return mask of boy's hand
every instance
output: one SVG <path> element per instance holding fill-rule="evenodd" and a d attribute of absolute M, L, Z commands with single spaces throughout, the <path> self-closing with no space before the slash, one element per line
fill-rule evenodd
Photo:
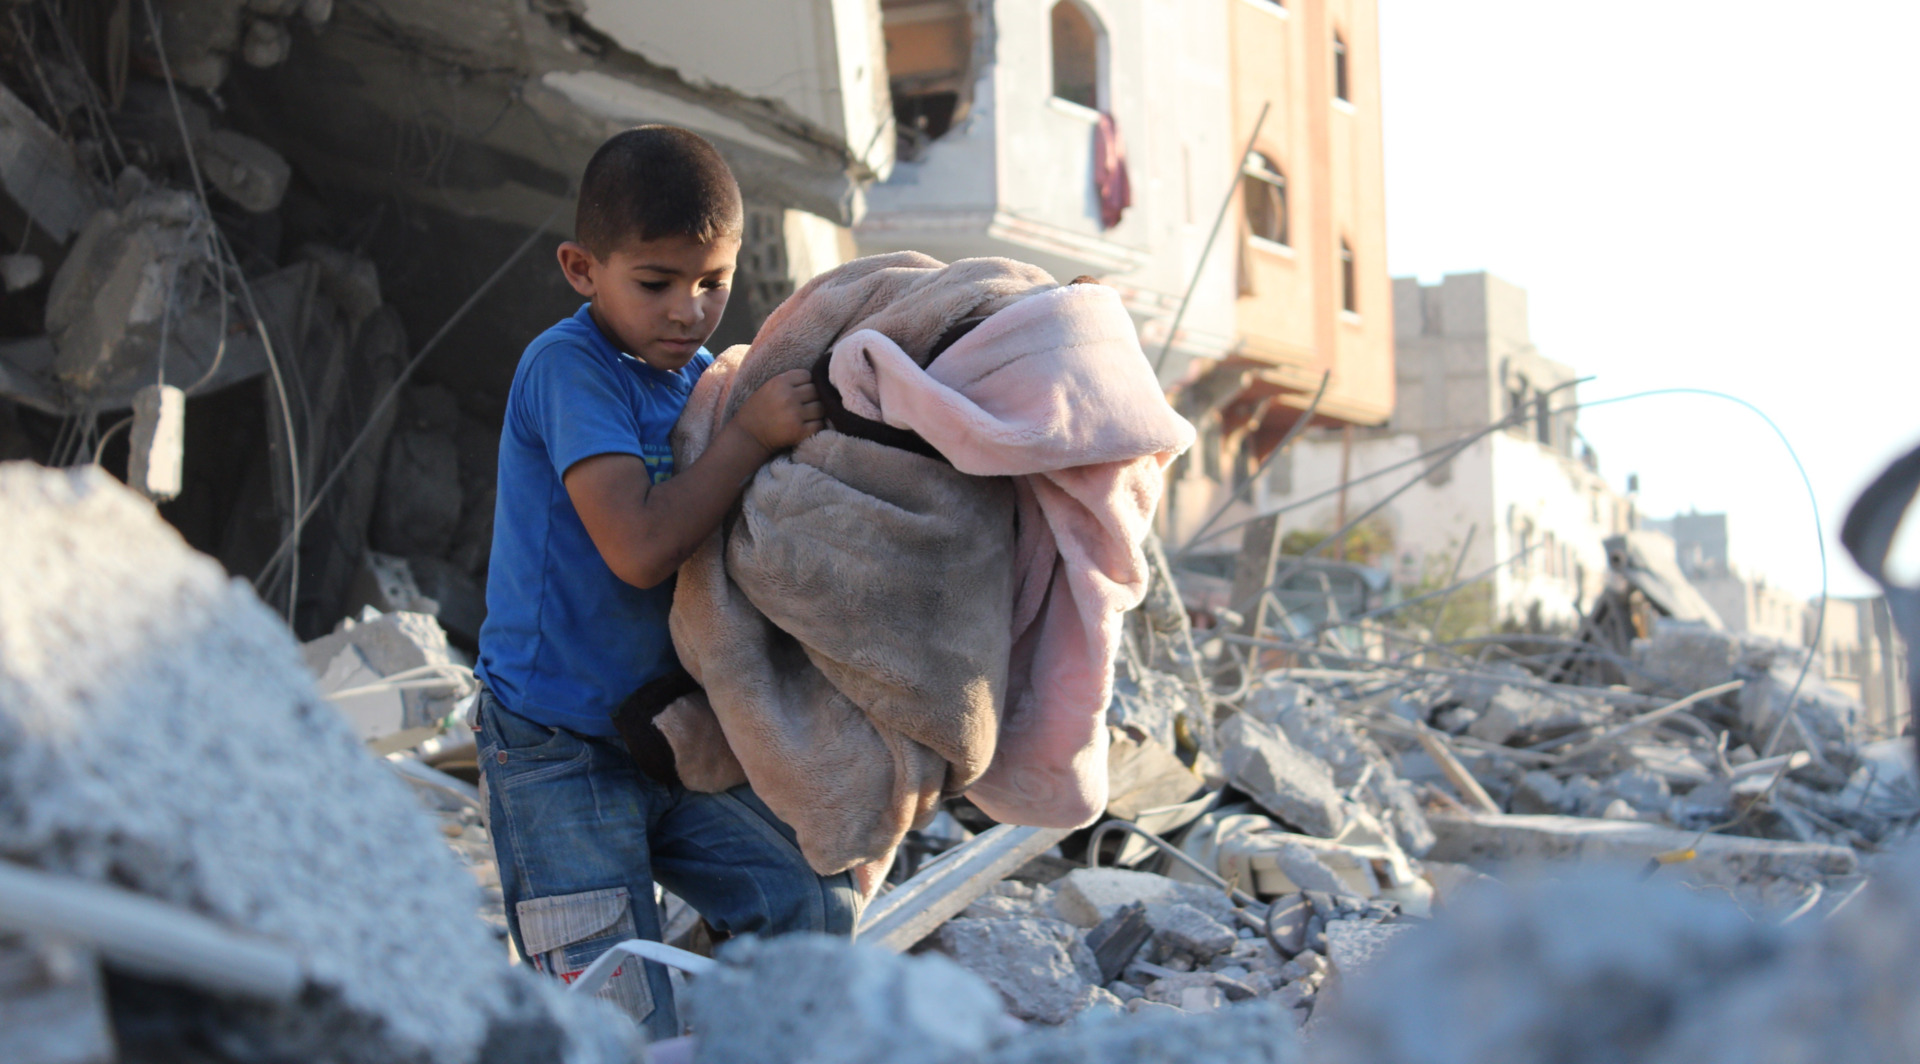
<path fill-rule="evenodd" d="M 824 409 L 810 375 L 806 370 L 796 369 L 787 371 L 767 381 L 750 396 L 735 415 L 734 421 L 770 454 L 795 445 L 825 427 Z"/>

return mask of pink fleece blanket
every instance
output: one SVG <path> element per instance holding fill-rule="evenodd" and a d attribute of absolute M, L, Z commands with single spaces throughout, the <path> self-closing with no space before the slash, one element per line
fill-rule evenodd
<path fill-rule="evenodd" d="M 1195 431 L 1165 400 L 1116 291 L 1083 283 L 1032 295 L 993 314 L 924 369 L 887 337 L 870 329 L 851 333 L 835 344 L 828 372 L 850 412 L 918 433 L 964 474 L 1015 477 L 1018 521 L 1011 669 L 999 741 L 989 769 L 966 793 L 981 809 L 1002 822 L 1051 827 L 1081 827 L 1101 815 L 1107 800 L 1105 716 L 1123 614 L 1141 603 L 1149 574 L 1141 547 L 1160 497 L 1165 466 L 1193 443 Z"/>

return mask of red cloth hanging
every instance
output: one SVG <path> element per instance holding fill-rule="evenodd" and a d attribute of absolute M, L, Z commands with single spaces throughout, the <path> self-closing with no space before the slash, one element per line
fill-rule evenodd
<path fill-rule="evenodd" d="M 1102 112 L 1095 132 L 1095 183 L 1100 204 L 1102 227 L 1109 229 L 1119 224 L 1123 213 L 1131 204 L 1130 183 L 1126 163 L 1125 146 L 1112 115 Z"/>

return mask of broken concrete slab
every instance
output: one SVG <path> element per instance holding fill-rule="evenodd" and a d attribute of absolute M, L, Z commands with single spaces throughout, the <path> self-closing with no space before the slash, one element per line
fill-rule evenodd
<path fill-rule="evenodd" d="M 358 619 L 346 618 L 334 632 L 300 647 L 306 665 L 316 678 L 326 676 L 342 681 L 357 666 L 352 654 L 379 678 L 408 670 L 434 668 L 451 682 L 436 688 L 406 690 L 399 693 L 403 728 L 427 727 L 445 718 L 465 692 L 458 679 L 464 667 L 456 661 L 438 622 L 430 615 L 407 612 L 377 613 L 368 609 Z M 345 664 L 340 659 L 351 650 Z"/>
<path fill-rule="evenodd" d="M 985 980 L 1000 994 L 1008 1011 L 1018 1018 L 1051 1025 L 1063 1024 L 1092 1002 L 1089 992 L 1100 984 L 1100 969 L 1092 953 L 1072 925 L 1056 920 L 1028 918 L 992 920 L 950 920 L 936 935 L 937 947 L 957 964 Z"/>
<path fill-rule="evenodd" d="M 1611 862 L 1641 869 L 1656 856 L 1694 850 L 1698 857 L 1669 867 L 1673 873 L 1695 882 L 1729 887 L 1766 889 L 1778 881 L 1806 884 L 1828 876 L 1851 875 L 1859 869 L 1857 855 L 1847 847 L 1682 831 L 1639 822 L 1561 816 L 1488 814 L 1431 818 L 1439 840 L 1429 858 L 1478 866 L 1563 861 Z"/>
<path fill-rule="evenodd" d="M 168 1000 L 191 1021 L 163 1028 L 164 1037 L 218 1038 L 276 1059 L 415 1060 L 427 1064 L 538 1060 L 629 1061 L 636 1051 L 630 1027 L 607 1010 L 510 967 L 492 935 L 472 917 L 476 889 L 415 800 L 315 692 L 292 639 L 276 616 L 212 560 L 192 553 L 147 503 L 94 467 L 58 472 L 14 462 L 0 469 L 0 658 L 0 856 L 28 866 L 116 884 L 285 946 L 302 956 L 307 983 L 296 1007 L 232 1009 L 184 991 Z M 147 1044 L 148 1059 L 166 1058 L 166 1045 Z"/>
<path fill-rule="evenodd" d="M 178 191 L 151 191 L 118 208 L 99 210 L 89 219 L 53 279 L 45 307 L 45 326 L 59 354 L 52 368 L 54 377 L 80 394 L 96 391 L 156 350 L 173 308 L 197 301 L 187 266 L 204 255 L 201 236 L 211 224 L 191 194 Z"/>
<path fill-rule="evenodd" d="M 32 109 L 5 87 L 0 85 L 0 188 L 55 242 L 63 244 L 83 227 L 101 203 L 95 187 L 66 141 L 37 117 Z"/>
<path fill-rule="evenodd" d="M 1799 727 L 1804 727 L 1813 740 L 1844 753 L 1864 738 L 1864 707 L 1857 699 L 1828 685 L 1816 672 L 1802 678 L 1800 665 L 1789 660 L 1777 660 L 1759 674 L 1749 675 L 1739 694 L 1740 720 L 1750 742 L 1757 749 L 1765 749 L 1777 731 L 1781 738 L 1768 752 L 1776 754 L 1807 748 Z M 1795 726 L 1788 718 L 1789 707 L 1801 726 Z"/>
<path fill-rule="evenodd" d="M 937 953 L 909 957 L 823 935 L 795 934 L 771 939 L 741 939 L 728 942 L 720 952 L 718 969 L 692 982 L 686 1007 L 689 1020 L 700 1033 L 696 1054 L 698 1064 L 758 1064 L 775 1059 L 800 1064 L 972 1064 L 1008 1031 L 999 996 L 984 980 Z"/>
<path fill-rule="evenodd" d="M 1182 903 L 1190 905 L 1216 920 L 1231 925 L 1233 907 L 1217 889 L 1143 872 L 1112 868 L 1076 869 L 1055 883 L 1054 909 L 1066 920 L 1077 926 L 1088 929 L 1094 928 L 1128 905 L 1141 902 L 1149 907 Z"/>
<path fill-rule="evenodd" d="M 1231 781 L 1273 815 L 1310 835 L 1333 837 L 1347 822 L 1348 810 L 1326 763 L 1295 746 L 1277 726 L 1238 714 L 1219 727 L 1223 765 Z"/>
<path fill-rule="evenodd" d="M 1489 701 L 1487 708 L 1466 730 L 1470 736 L 1493 744 L 1527 744 L 1610 722 L 1613 716 L 1604 702 L 1503 685 Z"/>
<path fill-rule="evenodd" d="M 1185 903 L 1149 905 L 1144 912 L 1153 933 L 1155 963 L 1164 963 L 1171 958 L 1182 958 L 1196 965 L 1205 965 L 1218 955 L 1232 949 L 1239 939 L 1232 927 Z"/>

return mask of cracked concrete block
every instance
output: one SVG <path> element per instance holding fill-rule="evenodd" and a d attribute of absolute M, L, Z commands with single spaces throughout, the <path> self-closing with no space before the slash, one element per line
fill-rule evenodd
<path fill-rule="evenodd" d="M 368 613 L 359 619 L 345 619 L 335 632 L 302 645 L 300 654 L 315 678 L 325 676 L 348 647 L 354 648 L 377 676 L 384 677 L 408 669 L 455 663 L 443 630 L 433 616 L 412 612 Z M 451 688 L 401 691 L 404 727 L 424 727 L 444 718 L 458 698 Z"/>
<path fill-rule="evenodd" d="M 1099 970 L 1093 955 L 1070 924 L 1061 921 L 1028 918 L 991 920 L 955 920 L 943 925 L 935 937 L 940 950 L 964 968 L 986 980 L 1002 997 L 1009 1012 L 1020 1018 L 1050 1025 L 1064 1023 L 1092 1002 L 1090 991 L 1098 988 Z"/>
<path fill-rule="evenodd" d="M 1467 729 L 1469 735 L 1490 743 L 1503 744 L 1513 740 L 1530 743 L 1559 736 L 1582 728 L 1604 724 L 1611 720 L 1611 714 L 1605 705 L 1596 699 L 1586 699 L 1511 686 L 1502 686 L 1489 701 L 1487 708 Z"/>
<path fill-rule="evenodd" d="M 825 935 L 793 934 L 771 939 L 734 939 L 720 951 L 720 968 L 691 982 L 686 1014 L 700 1036 L 695 1052 L 695 1064 L 756 1064 L 776 1060 L 799 1064 L 972 1064 L 1002 1035 L 1008 1022 L 993 987 L 939 954 L 907 956 Z"/>
<path fill-rule="evenodd" d="M 1232 921 L 1232 907 L 1217 889 L 1127 869 L 1097 868 L 1075 870 L 1055 883 L 1054 908 L 1065 920 L 1081 928 L 1091 929 L 1112 916 L 1122 907 L 1137 902 L 1150 906 L 1163 904 L 1186 903 L 1221 923 Z"/>
<path fill-rule="evenodd" d="M 1216 956 L 1233 948 L 1239 939 L 1231 927 L 1188 904 L 1172 904 L 1148 905 L 1145 918 L 1152 929 L 1156 953 L 1160 958 L 1186 957 L 1196 964 L 1205 964 Z"/>
<path fill-rule="evenodd" d="M 1860 867 L 1855 853 L 1846 847 L 1683 831 L 1640 822 L 1564 816 L 1486 815 L 1432 817 L 1439 840 L 1429 859 L 1482 866 L 1488 863 L 1518 865 L 1568 861 L 1607 862 L 1640 870 L 1657 855 L 1690 849 L 1697 851 L 1697 858 L 1672 866 L 1672 874 L 1690 881 L 1767 895 L 1777 887 L 1796 894 L 1798 885 L 1828 876 L 1853 874 Z"/>
<path fill-rule="evenodd" d="M 1848 751 L 1863 739 L 1864 709 L 1859 701 L 1822 681 L 1816 670 L 1810 672 L 1794 691 L 1800 672 L 1800 664 L 1783 658 L 1767 669 L 1747 676 L 1747 683 L 1738 693 L 1740 720 L 1750 742 L 1756 749 L 1764 747 L 1785 719 L 1789 706 L 1816 742 Z M 1787 721 L 1774 754 L 1805 749 L 1806 743 L 1793 723 Z"/>
<path fill-rule="evenodd" d="M 1347 821 L 1345 803 L 1325 762 L 1294 745 L 1276 726 L 1239 714 L 1222 725 L 1219 732 L 1223 750 L 1223 765 L 1231 781 L 1273 815 L 1310 835 L 1329 838 L 1338 834 Z"/>
<path fill-rule="evenodd" d="M 273 612 L 213 560 L 193 553 L 148 503 L 92 466 L 58 472 L 13 462 L 0 470 L 0 716 L 0 858 L 47 870 L 116 884 L 289 947 L 303 958 L 308 985 L 294 1007 L 238 1006 L 180 990 L 133 1060 L 199 1059 L 201 1045 L 244 1046 L 254 1059 L 450 1064 L 631 1061 L 637 1049 L 631 1027 L 600 1004 L 572 998 L 526 970 L 511 968 L 493 935 L 473 914 L 476 886 L 406 786 L 365 750 L 342 717 L 316 693 L 293 638 Z"/>
<path fill-rule="evenodd" d="M 100 204 L 96 189 L 66 141 L 39 119 L 32 109 L 5 87 L 0 86 L 0 188 L 45 232 L 62 245 L 84 225 Z"/>
<path fill-rule="evenodd" d="M 145 193 L 122 208 L 100 210 L 91 217 L 52 280 L 47 300 L 44 323 L 58 353 L 52 368 L 53 375 L 76 392 L 89 393 L 150 358 L 169 316 L 178 324 L 182 308 L 196 303 L 196 293 L 187 291 L 191 272 L 185 268 L 204 253 L 197 235 L 209 223 L 192 195 L 177 190 Z"/>

